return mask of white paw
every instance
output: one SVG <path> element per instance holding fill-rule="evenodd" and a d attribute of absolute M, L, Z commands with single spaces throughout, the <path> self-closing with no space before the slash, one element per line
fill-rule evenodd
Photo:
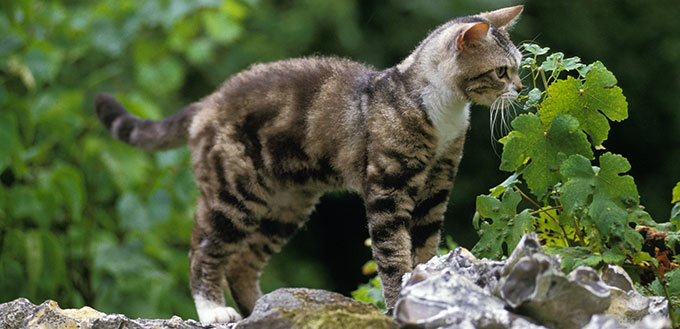
<path fill-rule="evenodd" d="M 242 318 L 238 312 L 233 308 L 224 306 L 206 299 L 200 296 L 194 297 L 194 300 L 196 305 L 199 321 L 203 323 L 222 323 L 235 322 L 241 320 Z"/>

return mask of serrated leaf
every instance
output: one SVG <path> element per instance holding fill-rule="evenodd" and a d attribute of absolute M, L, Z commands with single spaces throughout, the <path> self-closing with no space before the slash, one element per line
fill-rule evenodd
<path fill-rule="evenodd" d="M 579 128 L 578 121 L 573 117 L 561 114 L 555 117 L 547 130 L 536 114 L 524 114 L 517 117 L 512 123 L 514 130 L 509 134 L 503 149 L 500 170 L 513 171 L 519 169 L 528 159 L 532 160 L 522 170 L 522 174 L 533 194 L 542 199 L 553 185 L 557 183 L 561 178 L 558 172 L 560 163 L 568 156 L 574 154 L 580 154 L 592 158 L 592 151 L 585 135 Z"/>
<path fill-rule="evenodd" d="M 497 259 L 512 252 L 523 235 L 533 230 L 533 225 L 534 219 L 528 209 L 525 210 L 518 214 L 516 209 L 521 199 L 521 194 L 509 188 L 503 195 L 502 200 L 486 195 L 478 196 L 477 201 L 477 211 L 482 222 L 475 226 L 479 227 L 480 239 L 470 252 L 479 257 L 493 258 Z M 503 244 L 506 247 L 504 251 Z"/>
<path fill-rule="evenodd" d="M 627 175 L 620 175 L 630 170 L 630 164 L 624 157 L 607 152 L 600 157 L 601 168 L 593 167 L 588 159 L 579 155 L 570 156 L 562 165 L 560 172 L 567 180 L 561 188 L 562 195 L 560 199 L 567 212 L 573 212 L 580 208 L 588 207 L 590 198 L 594 202 L 598 198 L 609 200 L 613 202 L 618 206 L 625 209 L 623 202 L 627 197 L 639 200 L 637 189 L 632 177 Z"/>
<path fill-rule="evenodd" d="M 641 236 L 628 225 L 631 219 L 627 210 L 631 201 L 633 206 L 639 202 L 639 196 L 632 177 L 627 175 L 620 175 L 630 170 L 630 164 L 623 156 L 606 153 L 600 157 L 600 168 L 592 166 L 589 160 L 579 155 L 573 155 L 563 162 L 560 172 L 567 179 L 561 188 L 560 200 L 566 212 L 573 216 L 579 216 L 587 214 L 581 221 L 589 234 L 598 235 L 611 241 L 615 241 L 625 250 L 639 250 L 642 242 Z"/>
<path fill-rule="evenodd" d="M 539 113 L 544 124 L 548 125 L 557 114 L 569 114 L 577 119 L 581 127 L 591 138 L 593 145 L 601 145 L 607 138 L 610 127 L 607 119 L 614 121 L 620 121 L 627 118 L 627 102 L 620 88 L 616 86 L 616 80 L 612 73 L 605 68 L 601 63 L 597 62 L 588 70 L 584 83 L 572 77 L 551 84 L 547 91 L 549 97 L 544 100 L 539 109 Z"/>

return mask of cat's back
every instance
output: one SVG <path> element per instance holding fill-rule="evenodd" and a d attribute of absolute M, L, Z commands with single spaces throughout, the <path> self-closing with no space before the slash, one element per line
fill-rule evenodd
<path fill-rule="evenodd" d="M 350 60 L 333 57 L 305 57 L 303 58 L 288 59 L 270 63 L 256 64 L 230 78 L 220 87 L 215 100 L 222 106 L 232 108 L 229 110 L 244 113 L 262 110 L 263 107 L 274 107 L 293 110 L 302 113 L 306 112 L 317 102 L 330 99 L 323 96 L 332 91 L 337 95 L 349 93 L 363 76 L 375 70 L 370 67 Z"/>
<path fill-rule="evenodd" d="M 364 85 L 375 70 L 371 67 L 349 60 L 332 57 L 307 57 L 254 65 L 233 76 L 223 83 L 218 90 L 201 101 L 201 108 L 190 128 L 190 146 L 196 154 L 194 159 L 199 160 L 207 151 L 206 147 L 236 148 L 224 153 L 235 154 L 243 152 L 243 156 L 253 159 L 254 167 L 277 173 L 287 173 L 288 177 L 309 177 L 311 172 L 319 171 L 319 180 L 331 182 L 330 176 L 344 176 L 362 166 L 364 138 L 360 105 Z M 300 183 L 307 179 L 300 179 Z"/>

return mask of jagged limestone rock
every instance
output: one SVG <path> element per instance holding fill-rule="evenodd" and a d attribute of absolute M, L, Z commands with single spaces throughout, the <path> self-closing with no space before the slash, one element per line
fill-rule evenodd
<path fill-rule="evenodd" d="M 447 255 L 436 257 L 427 263 L 418 265 L 412 273 L 405 276 L 400 298 L 395 305 L 394 318 L 402 326 L 410 326 L 426 328 L 525 328 L 532 329 L 547 328 L 533 323 L 517 314 L 513 314 L 505 309 L 505 302 L 491 293 L 501 273 L 504 263 L 496 261 L 482 261 L 475 258 L 470 252 L 463 248 L 458 248 Z"/>
<path fill-rule="evenodd" d="M 667 312 L 667 302 L 665 298 L 658 296 L 650 297 L 646 297 L 637 292 L 631 279 L 624 269 L 618 266 L 608 265 L 603 268 L 601 272 L 602 279 L 607 285 L 611 293 L 612 301 L 610 306 L 606 313 L 618 319 L 621 324 L 626 325 L 632 325 L 640 321 L 649 314 L 657 314 L 662 318 Z"/>
<path fill-rule="evenodd" d="M 631 328 L 660 329 L 670 328 L 665 300 L 660 297 L 648 298 L 637 294 L 630 279 L 620 267 L 610 267 L 601 274 L 588 267 L 579 267 L 566 276 L 560 269 L 559 257 L 544 254 L 536 235 L 531 233 L 524 236 L 508 259 L 504 261 L 478 260 L 464 248 L 459 248 L 446 255 L 434 258 L 425 264 L 418 265 L 412 273 L 404 276 L 400 297 L 395 306 L 394 318 L 401 326 L 415 326 L 425 328 L 550 328 L 563 329 L 586 328 Z"/>
<path fill-rule="evenodd" d="M 391 318 L 384 315 L 371 305 L 365 304 L 339 294 L 322 290 L 299 288 L 282 288 L 265 295 L 257 301 L 252 314 L 247 318 L 238 323 L 238 329 L 263 328 L 277 329 L 292 328 L 325 329 L 368 328 L 385 329 L 398 328 Z"/>
<path fill-rule="evenodd" d="M 124 328 L 133 329 L 233 329 L 235 324 L 209 324 L 205 325 L 193 320 L 185 321 L 176 316 L 168 320 L 152 319 L 130 319 L 121 314 L 105 314 L 86 306 L 80 309 L 61 309 L 55 301 L 48 300 L 39 305 L 35 305 L 23 297 L 7 303 L 0 304 L 0 328 L 7 329 L 116 329 Z"/>

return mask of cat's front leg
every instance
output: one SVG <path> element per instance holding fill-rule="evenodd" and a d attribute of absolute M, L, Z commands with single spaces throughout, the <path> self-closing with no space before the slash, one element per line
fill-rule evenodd
<path fill-rule="evenodd" d="M 366 201 L 369 232 L 372 242 L 372 251 L 383 286 L 383 294 L 387 308 L 391 309 L 399 296 L 402 276 L 412 269 L 411 241 L 408 228 L 411 217 L 408 209 L 412 203 L 411 198 L 405 193 L 397 191 L 376 187 L 374 192 L 369 194 Z"/>

